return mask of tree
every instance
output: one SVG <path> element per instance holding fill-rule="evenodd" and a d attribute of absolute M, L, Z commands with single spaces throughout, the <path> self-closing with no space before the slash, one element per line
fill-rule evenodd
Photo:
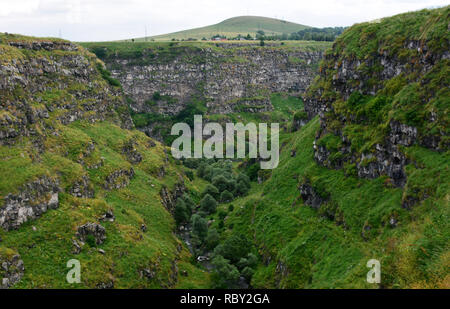
<path fill-rule="evenodd" d="M 194 211 L 195 205 L 195 204 L 191 198 L 186 192 L 185 194 L 183 194 L 182 198 L 185 203 L 187 211 L 188 211 L 190 217 L 192 214 L 193 209 Z"/>
<path fill-rule="evenodd" d="M 202 193 L 202 197 L 206 196 L 208 194 L 214 197 L 218 197 L 219 195 L 219 190 L 214 185 L 208 184 L 205 188 Z"/>
<path fill-rule="evenodd" d="M 248 176 L 242 173 L 239 173 L 237 178 L 236 180 L 237 182 L 242 181 L 250 187 L 250 180 Z"/>
<path fill-rule="evenodd" d="M 246 237 L 242 234 L 234 234 L 216 247 L 214 251 L 214 254 L 222 256 L 229 260 L 233 263 L 237 263 L 241 258 L 246 257 L 250 250 L 251 244 Z"/>
<path fill-rule="evenodd" d="M 226 190 L 222 192 L 220 196 L 220 201 L 226 203 L 230 202 L 232 201 L 234 197 L 232 193 L 230 191 Z"/>
<path fill-rule="evenodd" d="M 202 162 L 198 165 L 197 170 L 197 176 L 201 178 L 204 178 L 205 172 L 205 170 L 207 166 L 208 165 L 204 162 Z"/>
<path fill-rule="evenodd" d="M 220 175 L 213 178 L 212 183 L 219 191 L 220 192 L 222 192 L 227 189 L 228 185 L 228 179 L 221 175 Z"/>
<path fill-rule="evenodd" d="M 217 230 L 213 228 L 208 231 L 208 234 L 205 241 L 206 242 L 206 246 L 208 250 L 212 250 L 213 249 L 218 245 L 219 241 L 219 234 Z"/>
<path fill-rule="evenodd" d="M 212 177 L 213 169 L 209 164 L 208 166 L 206 166 L 204 170 L 203 177 L 206 180 L 211 181 Z"/>
<path fill-rule="evenodd" d="M 254 269 L 253 269 L 249 267 L 245 267 L 242 271 L 242 276 L 249 282 L 251 279 L 254 273 Z"/>
<path fill-rule="evenodd" d="M 202 241 L 204 240 L 207 235 L 208 231 L 207 221 L 203 218 L 200 216 L 196 214 L 195 213 L 192 217 L 192 232 Z"/>
<path fill-rule="evenodd" d="M 191 170 L 187 170 L 185 173 L 188 178 L 188 179 L 192 181 L 194 178 L 194 174 Z"/>
<path fill-rule="evenodd" d="M 218 216 L 220 220 L 224 220 L 227 215 L 227 214 L 224 210 L 220 210 L 218 214 Z"/>
<path fill-rule="evenodd" d="M 245 196 L 248 192 L 250 188 L 248 184 L 245 182 L 241 180 L 239 181 L 238 181 L 235 192 L 237 194 L 235 195 Z"/>
<path fill-rule="evenodd" d="M 215 212 L 216 210 L 217 205 L 217 201 L 209 194 L 206 194 L 202 200 L 200 202 L 200 209 L 208 214 L 211 214 Z"/>
<path fill-rule="evenodd" d="M 174 213 L 174 217 L 177 224 L 178 225 L 180 225 L 188 221 L 190 216 L 190 214 L 186 207 L 186 206 L 185 202 L 181 199 L 178 199 L 175 208 Z"/>
<path fill-rule="evenodd" d="M 258 44 L 262 47 L 265 46 L 265 42 L 263 38 L 260 39 L 260 44 Z"/>
<path fill-rule="evenodd" d="M 258 263 L 258 259 L 254 254 L 250 253 L 248 253 L 247 257 L 245 257 L 241 258 L 237 264 L 237 266 L 239 269 L 243 269 L 246 267 L 254 268 L 256 267 Z"/>
<path fill-rule="evenodd" d="M 215 281 L 215 288 L 232 288 L 236 287 L 240 276 L 238 269 L 233 265 L 229 263 L 231 262 L 222 256 L 218 255 L 213 258 L 212 263 L 214 267 L 213 278 L 214 283 Z"/>

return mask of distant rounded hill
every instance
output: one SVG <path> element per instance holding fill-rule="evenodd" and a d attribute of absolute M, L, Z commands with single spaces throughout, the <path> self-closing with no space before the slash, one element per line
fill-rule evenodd
<path fill-rule="evenodd" d="M 208 39 L 218 34 L 229 38 L 238 36 L 240 34 L 246 37 L 248 33 L 254 38 L 259 30 L 264 31 L 266 35 L 280 35 L 284 33 L 288 34 L 302 30 L 311 27 L 274 18 L 251 16 L 240 16 L 227 19 L 217 24 L 204 27 L 187 30 L 166 34 L 151 37 L 147 37 L 147 39 L 153 39 L 157 41 L 165 41 L 175 39 L 181 40 L 194 39 L 201 40 L 203 37 Z M 135 41 L 144 41 L 146 38 L 139 38 Z"/>

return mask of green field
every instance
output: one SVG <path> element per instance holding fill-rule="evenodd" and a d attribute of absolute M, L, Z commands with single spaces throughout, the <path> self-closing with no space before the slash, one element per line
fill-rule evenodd
<path fill-rule="evenodd" d="M 256 37 L 256 32 L 260 30 L 265 32 L 268 35 L 280 35 L 284 33 L 288 34 L 305 29 L 310 27 L 282 20 L 264 17 L 250 16 L 241 16 L 225 20 L 217 24 L 204 27 L 187 30 L 166 34 L 149 37 L 146 39 L 153 39 L 156 41 L 168 41 L 173 39 L 184 40 L 191 38 L 201 40 L 203 37 L 208 39 L 217 34 L 229 38 L 238 36 L 238 34 L 245 36 L 249 33 L 252 37 Z M 138 38 L 134 41 L 145 41 L 145 38 Z"/>

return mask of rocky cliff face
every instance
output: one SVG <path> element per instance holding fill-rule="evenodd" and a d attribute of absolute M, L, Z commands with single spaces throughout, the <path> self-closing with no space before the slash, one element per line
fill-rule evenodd
<path fill-rule="evenodd" d="M 103 63 L 91 53 L 76 44 L 56 39 L 42 39 L 0 33 L 0 175 L 0 288 L 9 288 L 18 284 L 22 287 L 71 287 L 66 280 L 65 273 L 66 262 L 78 253 L 84 252 L 76 257 L 82 265 L 97 265 L 84 268 L 80 286 L 88 288 L 135 287 L 158 287 L 170 285 L 177 280 L 176 263 L 185 259 L 180 253 L 179 242 L 173 233 L 173 219 L 158 196 L 163 184 L 173 195 L 174 200 L 179 194 L 178 187 L 171 189 L 183 174 L 168 161 L 164 147 L 134 128 L 124 94 L 119 84 L 105 68 Z M 153 265 L 154 279 L 141 278 L 140 271 L 144 265 Z M 121 269 L 131 272 L 125 278 Z M 137 250 L 131 255 L 126 248 Z M 56 275 L 54 266 L 62 270 Z M 167 273 L 171 274 L 170 282 L 166 277 Z M 47 263 L 52 267 L 42 266 Z"/>
<path fill-rule="evenodd" d="M 12 35 L 6 35 L 1 38 L 3 43 L 0 48 L 1 59 L 0 64 L 0 89 L 2 113 L 0 115 L 0 143 L 5 144 L 11 143 L 16 138 L 20 136 L 45 136 L 39 133 L 40 129 L 50 132 L 52 127 L 48 120 L 50 112 L 57 115 L 54 120 L 67 124 L 79 119 L 88 119 L 93 122 L 101 120 L 113 119 L 125 127 L 132 127 L 131 119 L 126 114 L 120 113 L 124 118 L 119 120 L 116 112 L 125 106 L 117 88 L 111 87 L 104 82 L 95 66 L 96 62 L 95 57 L 72 43 L 60 41 L 34 40 L 24 40 Z"/>
<path fill-rule="evenodd" d="M 25 271 L 24 263 L 20 256 L 15 252 L 11 250 L 0 248 L 0 289 L 6 289 L 12 286 L 18 282 L 23 277 L 24 269 Z"/>
<path fill-rule="evenodd" d="M 42 177 L 42 178 L 27 184 L 20 190 L 18 194 L 10 194 L 5 197 L 3 206 L 0 210 L 0 226 L 6 230 L 10 230 L 18 227 L 29 220 L 37 218 L 49 209 L 56 209 L 59 204 L 58 191 L 60 190 L 57 181 L 50 179 L 47 177 Z"/>
<path fill-rule="evenodd" d="M 262 112 L 273 109 L 269 99 L 269 94 L 273 92 L 289 92 L 296 94 L 304 92 L 316 74 L 317 65 L 322 56 L 322 51 L 307 50 L 297 47 L 237 45 L 232 44 L 198 48 L 197 47 L 179 46 L 175 44 L 166 51 L 147 49 L 143 50 L 138 61 L 118 53 L 114 56 L 104 59 L 113 76 L 119 80 L 123 86 L 125 91 L 133 100 L 132 108 L 135 112 L 144 113 L 154 113 L 168 115 L 175 115 L 179 113 L 189 104 L 199 97 L 205 100 L 208 113 L 220 114 L 245 111 L 254 112 Z"/>
<path fill-rule="evenodd" d="M 128 114 L 119 112 L 127 107 L 119 89 L 111 86 L 102 78 L 95 64 L 101 65 L 92 54 L 69 42 L 25 38 L 13 35 L 3 35 L 0 47 L 0 103 L 2 110 L 0 114 L 0 145 L 15 145 L 24 138 L 30 138 L 37 153 L 45 153 L 48 135 L 59 135 L 57 124 L 67 125 L 77 120 L 87 120 L 93 123 L 99 121 L 110 120 L 126 128 L 132 128 L 132 123 Z M 35 219 L 49 209 L 58 207 L 58 193 L 61 189 L 58 184 L 58 180 L 44 176 L 24 184 L 18 192 L 7 194 L 4 198 L 3 206 L 0 206 L 0 226 L 7 230 L 15 229 L 30 219 Z M 75 182 L 71 191 L 73 195 L 83 197 L 93 197 L 93 193 L 89 186 L 89 179 L 84 175 L 80 180 Z M 83 156 L 88 157 L 95 147 L 91 142 L 78 162 L 83 163 Z"/>
<path fill-rule="evenodd" d="M 361 24 L 352 27 L 341 36 L 326 55 L 320 69 L 320 77 L 309 89 L 305 99 L 305 110 L 311 118 L 318 113 L 321 120 L 321 128 L 317 135 L 315 148 L 315 158 L 320 164 L 334 168 L 351 167 L 358 176 L 366 178 L 375 178 L 386 174 L 396 186 L 404 186 L 407 181 L 405 166 L 410 162 L 402 148 L 417 145 L 437 151 L 446 151 L 449 147 L 449 135 L 448 104 L 442 104 L 449 96 L 449 82 L 448 77 L 450 58 L 450 49 L 448 36 L 442 35 L 447 32 L 450 23 L 449 8 L 439 10 L 419 12 L 415 14 L 406 14 L 384 19 L 379 22 Z M 410 31 L 403 29 L 407 23 L 405 20 L 430 25 L 427 29 L 417 27 Z M 406 34 L 401 39 L 388 34 L 396 31 Z"/>

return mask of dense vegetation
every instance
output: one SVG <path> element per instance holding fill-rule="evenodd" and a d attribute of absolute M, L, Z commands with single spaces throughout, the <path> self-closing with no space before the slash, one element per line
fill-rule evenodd
<path fill-rule="evenodd" d="M 290 40 L 321 41 L 328 41 L 333 42 L 338 36 L 342 34 L 345 29 L 344 27 L 328 27 L 324 28 L 307 28 L 290 34 L 284 33 L 280 35 L 276 35 L 266 34 L 265 32 L 261 32 L 257 33 L 257 39 L 274 40 L 283 40 L 281 41 Z"/>
<path fill-rule="evenodd" d="M 418 45 L 437 56 L 448 51 L 448 36 L 449 8 L 405 14 L 351 27 L 340 37 L 321 66 L 322 74 L 311 87 L 307 100 L 314 98 L 318 104 L 332 104 L 329 112 L 323 114 L 321 119 L 314 117 L 306 126 L 293 133 L 289 127 L 281 134 L 281 158 L 279 167 L 266 174 L 258 170 L 256 162 L 250 160 L 233 166 L 234 173 L 246 173 L 249 178 L 263 183 L 252 182 L 248 195 L 235 198 L 230 202 L 219 201 L 209 218 L 215 246 L 212 257 L 215 268 L 212 278 L 217 286 L 236 286 L 239 276 L 247 278 L 252 286 L 258 288 L 337 288 L 341 287 L 364 288 L 448 288 L 449 245 L 450 233 L 449 182 L 448 118 L 449 98 L 448 59 L 444 58 L 434 63 L 432 68 L 423 74 L 418 54 L 414 49 L 406 48 L 408 40 L 421 40 Z M 404 186 L 395 185 L 386 173 L 374 179 L 359 178 L 356 171 L 357 165 L 364 166 L 371 164 L 374 159 L 369 157 L 364 161 L 352 162 L 353 157 L 371 151 L 377 143 L 383 143 L 392 130 L 389 123 L 393 120 L 418 128 L 417 139 L 410 145 L 400 145 L 399 149 L 408 159 L 404 168 L 407 180 Z M 346 86 L 333 82 L 340 78 L 336 65 L 357 61 L 373 63 L 356 68 L 364 73 L 358 77 L 360 87 L 354 90 L 351 78 L 345 80 Z M 387 52 L 389 57 L 406 64 L 402 74 L 387 80 L 380 78 L 379 53 Z M 371 258 L 381 261 L 381 284 L 370 284 L 366 282 L 367 263 Z M 298 188 L 308 185 L 321 201 L 320 205 L 310 206 Z M 314 158 L 314 142 L 330 151 L 328 161 L 319 163 Z M 239 268 L 240 259 L 252 260 L 254 255 L 258 259 L 256 266 Z M 425 144 L 422 139 L 432 135 L 439 136 L 436 144 Z M 294 114 L 294 120 L 307 120 L 308 114 L 301 110 Z M 351 146 L 348 152 L 342 153 L 343 143 L 349 141 Z M 208 194 L 217 195 L 217 190 L 208 186 Z M 208 250 L 214 246 L 206 243 Z M 367 93 L 376 88 L 375 93 Z"/>
<path fill-rule="evenodd" d="M 208 120 L 220 122 L 280 122 L 280 165 L 274 170 L 260 170 L 258 160 L 172 159 L 168 148 L 137 131 L 120 128 L 120 117 L 130 113 L 121 105 L 109 118 L 99 122 L 79 120 L 63 125 L 59 120 L 61 111 L 53 109 L 44 123 L 33 123 L 33 129 L 44 137 L 44 147 L 36 148 L 37 139 L 32 136 L 20 136 L 14 144 L 0 146 L 0 173 L 16 176 L 0 180 L 0 196 L 17 192 L 21 186 L 41 175 L 59 177 L 61 184 L 59 209 L 50 210 L 37 220 L 23 224 L 19 229 L 8 232 L 0 229 L 0 257 L 20 254 L 27 268 L 18 288 L 71 287 L 65 282 L 66 261 L 74 256 L 72 252 L 76 228 L 85 222 L 97 221 L 108 211 L 114 212 L 115 222 L 102 222 L 107 231 L 107 240 L 101 245 L 89 240 L 80 254 L 75 256 L 84 265 L 81 287 L 101 287 L 113 282 L 115 287 L 149 288 L 168 287 L 195 288 L 204 287 L 229 288 L 249 286 L 255 288 L 449 288 L 450 247 L 449 166 L 449 35 L 450 7 L 404 14 L 374 22 L 354 25 L 338 37 L 320 67 L 320 73 L 306 95 L 304 110 L 301 99 L 280 93 L 270 95 L 274 111 L 267 113 L 242 112 L 224 115 L 204 115 Z M 108 99 L 114 102 L 122 100 L 120 87 L 93 55 L 83 50 L 76 52 L 90 60 L 94 73 L 91 82 L 99 86 L 95 89 L 74 79 L 64 81 L 65 88 L 51 85 L 44 92 L 32 93 L 23 88 L 0 92 L 4 102 L 32 101 L 33 108 L 73 102 L 79 92 L 97 96 L 98 89 L 105 87 L 113 94 Z M 100 59 L 122 56 L 139 62 L 154 52 L 166 53 L 168 60 L 175 51 L 188 54 L 200 45 L 214 47 L 212 43 L 121 43 L 85 43 Z M 397 184 L 385 173 L 371 177 L 360 177 L 358 170 L 376 163 L 379 146 L 388 144 L 404 158 L 405 183 Z M 166 142 L 171 143 L 166 130 L 175 121 L 189 121 L 194 114 L 204 113 L 205 101 L 196 98 L 178 115 L 167 117 L 155 114 L 131 114 L 137 127 L 156 123 L 167 124 L 160 130 Z M 9 64 L 16 60 L 49 57 L 50 52 L 20 50 L 1 43 L 0 64 Z M 114 171 L 133 167 L 134 173 L 127 186 L 116 190 L 105 189 L 105 180 Z M 92 198 L 78 198 L 69 193 L 73 184 L 84 176 L 88 176 L 95 194 Z M 164 208 L 161 192 L 174 187 L 181 179 L 186 184 L 185 190 L 175 201 L 173 210 Z M 408 132 L 418 131 L 415 138 L 400 145 L 392 142 L 392 122 L 406 125 Z M 371 258 L 381 261 L 381 284 L 371 284 L 366 281 L 367 263 Z M 131 149 L 143 156 L 140 162 L 131 162 L 123 149 Z M 315 157 L 320 146 L 327 151 L 324 161 Z M 165 98 L 155 91 L 148 104 Z M 385 73 L 385 67 L 399 68 L 399 74 Z M 11 111 L 2 111 L 1 119 L 6 119 Z M 86 153 L 86 146 L 95 145 L 93 152 Z M 313 195 L 317 203 L 308 201 L 308 194 Z M 298 35 L 312 34 L 316 30 L 311 29 Z M 296 123 L 309 121 L 301 129 Z M 318 107 L 322 107 L 320 117 L 316 115 Z M 75 52 L 60 52 L 65 57 Z M 99 162 L 103 163 L 95 168 L 88 167 Z M 190 241 L 185 246 L 179 238 Z"/>

